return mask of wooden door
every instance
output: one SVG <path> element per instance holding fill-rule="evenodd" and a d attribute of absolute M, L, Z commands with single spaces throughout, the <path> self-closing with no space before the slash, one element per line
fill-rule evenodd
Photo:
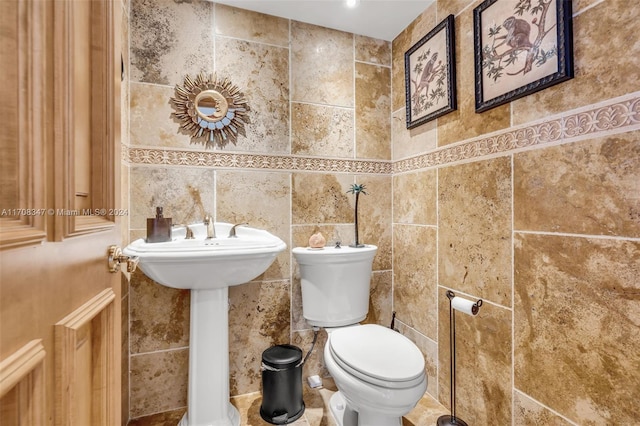
<path fill-rule="evenodd" d="M 109 426 L 120 425 L 120 314 L 121 274 L 109 272 L 107 258 L 108 246 L 121 244 L 121 227 L 127 212 L 120 210 L 120 85 L 121 73 L 120 30 L 121 3 L 117 0 L 89 1 L 63 0 L 1 0 L 0 5 L 0 76 L 1 114 L 4 127 L 0 136 L 0 425 L 48 425 Z"/>

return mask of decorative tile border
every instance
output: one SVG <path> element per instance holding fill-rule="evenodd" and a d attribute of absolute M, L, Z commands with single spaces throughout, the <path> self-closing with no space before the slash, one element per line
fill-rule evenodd
<path fill-rule="evenodd" d="M 122 153 L 123 161 L 134 164 L 229 168 L 280 171 L 296 171 L 371 174 L 393 174 L 446 165 L 458 162 L 475 160 L 484 157 L 502 155 L 512 152 L 554 143 L 558 144 L 587 139 L 610 134 L 640 129 L 640 91 L 626 96 L 609 100 L 602 103 L 566 112 L 558 116 L 548 117 L 543 121 L 497 132 L 443 147 L 421 155 L 393 162 L 381 160 L 335 159 L 281 155 L 193 151 L 153 148 L 123 147 Z"/>
<path fill-rule="evenodd" d="M 425 154 L 393 162 L 393 173 L 401 173 L 426 168 L 442 166 L 457 162 L 475 160 L 484 157 L 501 155 L 547 144 L 573 142 L 610 134 L 640 129 L 640 97 L 637 92 L 630 97 L 612 99 L 599 105 L 567 112 L 555 117 L 548 117 L 544 121 L 486 135 L 440 148 Z"/>
<path fill-rule="evenodd" d="M 392 162 L 386 161 L 347 159 L 330 159 L 318 157 L 300 157 L 296 156 L 211 152 L 174 150 L 150 148 L 123 147 L 123 159 L 133 164 L 164 165 L 179 166 L 251 169 L 277 171 L 301 171 L 347 173 L 380 174 L 391 174 Z"/>

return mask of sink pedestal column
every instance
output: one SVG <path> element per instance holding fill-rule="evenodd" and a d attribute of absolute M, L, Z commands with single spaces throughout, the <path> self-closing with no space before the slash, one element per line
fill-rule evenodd
<path fill-rule="evenodd" d="M 188 395 L 188 410 L 178 426 L 240 426 L 240 417 L 238 411 L 230 402 L 229 387 L 228 287 L 218 289 L 204 290 L 191 290 L 191 298 Z"/>

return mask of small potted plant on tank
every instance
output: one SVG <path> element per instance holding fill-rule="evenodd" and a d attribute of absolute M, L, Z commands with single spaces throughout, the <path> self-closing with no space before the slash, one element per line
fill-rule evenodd
<path fill-rule="evenodd" d="M 362 194 L 367 195 L 364 184 L 352 184 L 350 188 L 347 192 L 350 193 L 355 194 L 355 216 L 354 220 L 355 224 L 355 243 L 349 246 L 359 248 L 365 247 L 364 244 L 360 244 L 359 240 L 358 219 L 358 214 L 359 196 Z"/>

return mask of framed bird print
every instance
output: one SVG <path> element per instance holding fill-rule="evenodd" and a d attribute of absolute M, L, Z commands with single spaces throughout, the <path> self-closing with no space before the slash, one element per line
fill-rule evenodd
<path fill-rule="evenodd" d="M 456 95 L 454 21 L 454 15 L 449 15 L 405 53 L 406 128 L 410 129 L 432 120 L 456 109 Z"/>
<path fill-rule="evenodd" d="M 571 0 L 486 0 L 474 9 L 475 93 L 475 102 L 476 112 L 482 112 L 567 80 L 573 78 L 573 55 L 571 11 Z"/>

